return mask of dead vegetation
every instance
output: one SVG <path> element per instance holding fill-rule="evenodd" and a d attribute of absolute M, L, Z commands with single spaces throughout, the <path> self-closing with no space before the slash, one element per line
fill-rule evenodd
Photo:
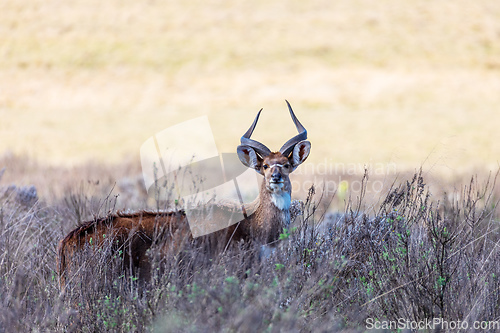
<path fill-rule="evenodd" d="M 62 195 L 49 202 L 42 197 L 33 200 L 33 187 L 8 185 L 2 177 L 0 196 L 0 331 L 47 331 L 184 332 L 217 331 L 233 332 L 288 331 L 364 331 L 368 318 L 387 320 L 406 319 L 416 321 L 435 318 L 468 321 L 498 321 L 500 317 L 500 275 L 498 188 L 496 175 L 475 177 L 452 193 L 429 193 L 425 179 L 417 172 L 413 177 L 395 182 L 392 188 L 381 195 L 380 203 L 375 204 L 361 193 L 351 196 L 343 211 L 324 215 L 319 208 L 320 189 L 311 189 L 309 196 L 303 198 L 303 214 L 297 217 L 291 227 L 283 230 L 277 250 L 261 261 L 247 254 L 253 249 L 235 247 L 223 255 L 205 260 L 203 251 L 187 244 L 180 256 L 159 256 L 149 252 L 154 273 L 145 285 L 131 275 L 121 273 L 121 256 L 112 257 L 106 248 L 94 255 L 89 265 L 89 253 L 81 253 L 82 266 L 69 289 L 60 294 L 56 269 L 56 247 L 59 239 L 79 222 L 74 210 L 75 203 L 91 218 L 90 202 L 85 197 L 87 191 Z M 112 185 L 102 182 L 99 186 L 109 186 L 99 198 L 101 210 L 92 212 L 103 216 L 105 207 L 116 208 L 109 191 Z"/>

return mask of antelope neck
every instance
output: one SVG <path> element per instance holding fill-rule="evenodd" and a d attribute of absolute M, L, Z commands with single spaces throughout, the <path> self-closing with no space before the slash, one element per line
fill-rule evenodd
<path fill-rule="evenodd" d="M 285 191 L 280 191 L 278 192 L 272 192 L 271 195 L 271 200 L 275 207 L 279 209 L 280 210 L 287 210 L 290 208 L 291 202 L 291 197 L 289 193 Z"/>

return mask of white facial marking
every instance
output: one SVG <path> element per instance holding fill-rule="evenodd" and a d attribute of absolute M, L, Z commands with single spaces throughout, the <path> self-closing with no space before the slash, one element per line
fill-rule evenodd
<path fill-rule="evenodd" d="M 284 181 L 282 178 L 281 180 L 277 182 L 271 181 L 270 184 L 271 185 L 270 189 L 273 191 L 279 190 L 282 188 Z M 276 163 L 268 166 L 271 168 L 276 167 L 283 167 L 283 164 L 280 164 Z M 275 186 L 273 185 L 279 185 L 279 187 Z"/>
<path fill-rule="evenodd" d="M 281 191 L 284 185 L 284 182 L 271 182 L 273 183 L 269 183 L 268 189 L 272 192 L 275 193 Z"/>

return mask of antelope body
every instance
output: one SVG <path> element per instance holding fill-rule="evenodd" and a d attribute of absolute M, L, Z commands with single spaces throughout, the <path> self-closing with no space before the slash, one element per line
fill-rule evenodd
<path fill-rule="evenodd" d="M 78 266 L 75 262 L 75 256 L 85 248 L 100 249 L 108 242 L 112 252 L 123 254 L 123 268 L 131 268 L 134 273 L 147 280 L 150 276 L 151 265 L 146 251 L 154 244 L 163 244 L 160 248 L 162 253 L 179 253 L 186 242 L 203 244 L 202 250 L 213 256 L 222 252 L 230 242 L 256 243 L 261 245 L 274 246 L 283 228 L 290 223 L 291 187 L 289 176 L 308 156 L 310 151 L 310 143 L 307 139 L 307 132 L 295 116 L 291 107 L 287 101 L 290 114 L 299 134 L 286 142 L 278 152 L 272 152 L 263 144 L 250 138 L 256 126 L 261 110 L 257 115 L 249 130 L 241 137 L 241 144 L 237 148 L 238 157 L 244 165 L 255 170 L 264 177 L 260 190 L 259 196 L 254 204 L 256 208 L 254 212 L 241 221 L 217 232 L 194 239 L 191 234 L 186 216 L 183 211 L 161 212 L 138 212 L 130 214 L 119 213 L 84 223 L 72 231 L 58 244 L 58 265 L 61 287 L 64 288 L 66 284 L 78 270 Z"/>

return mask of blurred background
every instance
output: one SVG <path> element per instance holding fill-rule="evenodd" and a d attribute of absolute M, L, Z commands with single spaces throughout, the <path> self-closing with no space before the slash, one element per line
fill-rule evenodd
<path fill-rule="evenodd" d="M 260 108 L 265 108 L 253 137 L 275 150 L 296 133 L 283 100 L 288 99 L 307 130 L 313 146 L 309 163 L 317 174 L 320 168 L 354 168 L 361 173 L 364 165 L 385 173 L 419 169 L 438 175 L 451 175 L 498 169 L 500 152 L 500 6 L 499 0 L 457 1 L 392 0 L 288 1 L 238 1 L 26 0 L 4 0 L 0 4 L 0 155 L 23 155 L 44 165 L 73 167 L 87 162 L 118 163 L 125 159 L 139 162 L 139 150 L 144 141 L 164 128 L 207 114 L 220 152 L 233 152 Z"/>

